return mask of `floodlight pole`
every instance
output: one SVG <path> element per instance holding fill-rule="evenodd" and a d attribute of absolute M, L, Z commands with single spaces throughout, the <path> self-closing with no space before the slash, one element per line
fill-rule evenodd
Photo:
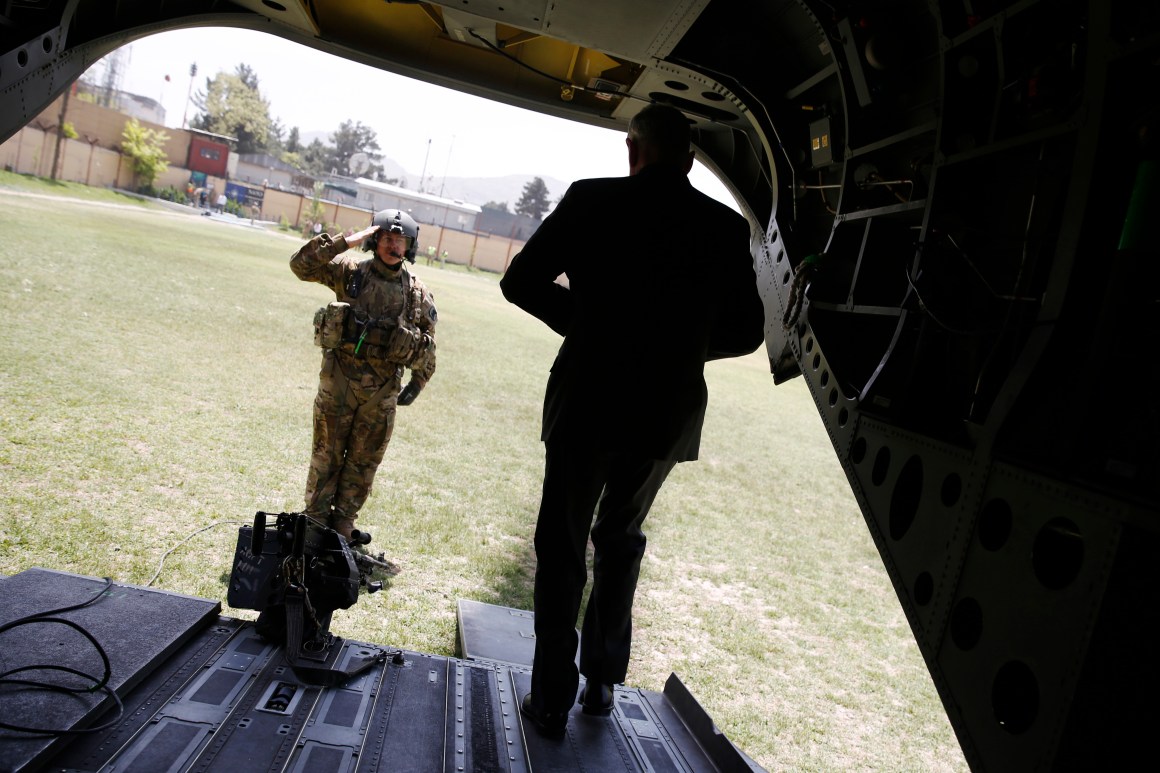
<path fill-rule="evenodd" d="M 423 194 L 424 182 L 426 176 L 426 172 L 432 140 L 429 138 L 428 140 L 423 169 L 420 180 L 419 192 Z"/>
<path fill-rule="evenodd" d="M 439 196 L 442 197 L 445 185 L 447 173 L 449 166 L 454 144 L 455 135 L 452 135 L 451 142 L 449 148 L 447 159 L 441 184 Z"/>
<path fill-rule="evenodd" d="M 183 119 L 181 128 L 186 130 L 187 126 L 188 107 L 191 101 L 192 93 L 192 88 L 195 77 L 197 73 L 197 66 L 195 61 L 190 67 L 190 77 L 189 86 L 187 94 L 187 99 L 183 115 Z"/>

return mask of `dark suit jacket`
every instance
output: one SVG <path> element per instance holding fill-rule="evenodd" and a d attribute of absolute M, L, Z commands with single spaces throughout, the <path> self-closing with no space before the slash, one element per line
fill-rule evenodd
<path fill-rule="evenodd" d="M 542 440 L 591 443 L 598 449 L 634 451 L 651 458 L 684 461 L 697 458 L 707 396 L 702 370 L 707 359 L 751 353 L 763 342 L 764 312 L 756 287 L 747 221 L 731 209 L 696 190 L 679 170 L 653 165 L 634 176 L 576 181 L 512 262 L 500 285 L 506 298 L 565 336 L 546 386 Z M 554 282 L 566 273 L 568 289 Z"/>

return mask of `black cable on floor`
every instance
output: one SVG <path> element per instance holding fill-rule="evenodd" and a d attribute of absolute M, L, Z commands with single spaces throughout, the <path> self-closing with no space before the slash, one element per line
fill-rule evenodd
<path fill-rule="evenodd" d="M 0 674 L 0 687 L 7 685 L 30 689 L 38 689 L 68 694 L 81 695 L 103 691 L 112 698 L 117 707 L 117 713 L 114 718 L 98 726 L 81 729 L 63 729 L 28 727 L 0 721 L 0 729 L 49 736 L 88 734 L 104 730 L 118 723 L 123 715 L 124 707 L 120 698 L 108 684 L 111 674 L 111 666 L 107 653 L 93 635 L 82 626 L 73 621 L 54 616 L 90 605 L 103 596 L 113 585 L 111 578 L 105 578 L 105 586 L 90 599 L 80 603 L 30 615 L 0 625 L 0 634 L 20 626 L 38 623 L 61 624 L 76 630 L 92 644 L 101 658 L 104 671 L 103 676 L 99 678 L 69 667 L 52 664 L 28 665 L 9 670 Z M 90 687 L 72 687 L 34 679 L 13 679 L 13 675 L 28 671 L 61 671 L 94 682 Z"/>

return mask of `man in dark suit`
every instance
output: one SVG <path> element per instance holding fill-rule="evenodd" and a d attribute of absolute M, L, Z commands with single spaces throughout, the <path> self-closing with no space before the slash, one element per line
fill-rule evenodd
<path fill-rule="evenodd" d="M 535 539 L 537 561 L 534 596 L 536 642 L 531 690 L 522 703 L 523 712 L 545 736 L 562 736 L 578 687 L 576 622 L 587 577 L 586 550 L 590 527 L 594 551 L 593 584 L 582 627 L 579 670 L 587 679 L 579 700 L 584 713 L 606 715 L 612 710 L 613 686 L 625 680 L 630 651 L 632 604 L 646 539 L 640 528 L 660 487 L 676 463 L 696 459 L 707 400 L 703 371 L 706 360 L 750 353 L 762 344 L 764 317 L 752 263 L 749 225 L 743 217 L 693 188 L 686 177 L 693 163 L 688 120 L 672 106 L 648 105 L 633 118 L 627 134 L 630 176 L 576 181 L 512 262 L 500 285 L 506 298 L 565 336 L 547 383 L 542 432 L 547 461 Z M 564 273 L 568 286 L 555 282 Z"/>

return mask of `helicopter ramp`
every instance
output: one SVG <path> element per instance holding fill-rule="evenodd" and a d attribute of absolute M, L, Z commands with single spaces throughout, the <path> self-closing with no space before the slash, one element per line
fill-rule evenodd
<path fill-rule="evenodd" d="M 591 718 L 574 709 L 563 740 L 544 739 L 522 720 L 517 705 L 530 686 L 531 612 L 460 601 L 459 659 L 346 640 L 336 665 L 378 655 L 376 664 L 339 685 L 328 686 L 304 683 L 286 663 L 282 648 L 257 636 L 252 623 L 220 615 L 218 602 L 42 569 L 31 569 L 0 580 L 0 674 L 0 723 L 39 731 L 0 729 L 0 771 L 66 770 L 153 773 L 160 771 L 297 771 L 351 773 L 382 771 L 513 773 L 528 771 L 749 771 L 761 769 L 717 731 L 712 722 L 674 674 L 661 693 L 618 686 L 612 716 Z M 89 692 L 105 673 L 102 651 L 109 662 L 107 685 Z M 91 600 L 86 606 L 43 617 L 43 613 Z"/>

